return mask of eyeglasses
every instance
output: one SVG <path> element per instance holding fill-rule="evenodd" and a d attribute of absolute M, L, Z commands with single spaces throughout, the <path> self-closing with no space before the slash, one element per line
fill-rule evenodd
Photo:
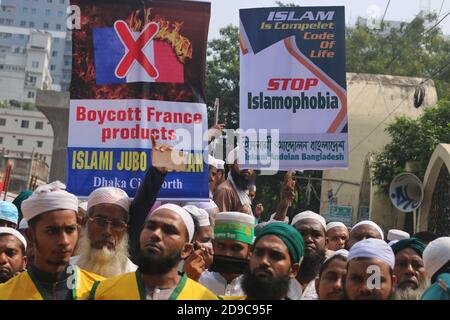
<path fill-rule="evenodd" d="M 127 226 L 127 225 L 124 221 L 120 220 L 110 220 L 100 216 L 95 216 L 97 217 L 89 217 L 88 219 L 98 227 L 101 228 L 107 228 L 108 224 L 112 224 L 111 225 L 112 230 L 119 231 L 123 231 Z"/>

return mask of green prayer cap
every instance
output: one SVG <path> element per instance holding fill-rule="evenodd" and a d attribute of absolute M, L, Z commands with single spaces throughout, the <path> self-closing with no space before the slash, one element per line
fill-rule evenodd
<path fill-rule="evenodd" d="M 303 239 L 301 235 L 295 228 L 290 225 L 286 223 L 280 222 L 272 222 L 262 228 L 258 233 L 255 240 L 255 245 L 263 236 L 270 235 L 274 235 L 280 238 L 284 242 L 288 249 L 291 258 L 294 263 L 298 263 L 304 255 L 304 243 Z"/>
<path fill-rule="evenodd" d="M 416 238 L 408 238 L 400 240 L 391 246 L 394 253 L 395 254 L 396 254 L 400 251 L 407 248 L 410 248 L 414 250 L 422 257 L 423 253 L 425 249 L 425 245 L 423 242 Z"/>
<path fill-rule="evenodd" d="M 253 244 L 254 236 L 255 218 L 248 214 L 237 212 L 222 212 L 217 214 L 215 219 L 214 236 L 214 240 L 233 240 L 249 244 Z"/>

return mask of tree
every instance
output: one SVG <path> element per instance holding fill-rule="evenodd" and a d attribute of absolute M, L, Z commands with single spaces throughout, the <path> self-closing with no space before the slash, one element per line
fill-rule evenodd
<path fill-rule="evenodd" d="M 212 108 L 216 97 L 220 99 L 220 122 L 225 123 L 227 128 L 237 129 L 239 125 L 239 32 L 238 27 L 230 25 L 220 30 L 221 38 L 211 40 L 208 44 L 206 75 L 207 101 L 209 114 L 209 124 L 213 123 L 214 111 Z"/>
<path fill-rule="evenodd" d="M 381 187 L 384 192 L 388 193 L 389 186 L 392 180 L 396 175 L 405 171 L 405 165 L 412 160 L 415 164 L 412 168 L 412 173 L 416 174 L 420 179 L 423 179 L 428 163 L 433 152 L 439 143 L 450 143 L 450 100 L 441 100 L 436 106 L 425 109 L 423 115 L 417 119 L 412 119 L 405 116 L 398 117 L 385 129 L 392 139 L 391 143 L 387 144 L 382 152 L 376 156 L 373 165 L 374 182 Z"/>
<path fill-rule="evenodd" d="M 346 30 L 346 68 L 348 72 L 397 75 L 402 76 L 421 77 L 426 78 L 431 76 L 435 82 L 439 99 L 450 98 L 450 69 L 449 65 L 440 72 L 436 73 L 450 61 L 450 41 L 444 39 L 440 28 L 431 26 L 427 29 L 426 24 L 432 25 L 436 23 L 436 16 L 429 15 L 425 17 L 418 16 L 408 24 L 404 23 L 400 28 L 392 28 L 387 35 L 380 32 L 389 26 L 383 23 L 380 30 L 374 30 L 360 24 L 354 28 Z"/>

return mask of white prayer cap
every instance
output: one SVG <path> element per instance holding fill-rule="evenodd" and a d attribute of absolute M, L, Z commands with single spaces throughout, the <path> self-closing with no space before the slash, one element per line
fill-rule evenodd
<path fill-rule="evenodd" d="M 323 227 L 326 231 L 326 220 L 320 215 L 312 211 L 311 211 L 307 210 L 309 211 L 304 211 L 294 216 L 292 221 L 291 224 L 293 226 L 298 222 L 305 219 L 313 219 L 319 222 Z"/>
<path fill-rule="evenodd" d="M 27 247 L 27 242 L 23 235 L 15 229 L 7 227 L 0 227 L 0 235 L 7 234 L 15 236 L 24 246 L 25 250 Z"/>
<path fill-rule="evenodd" d="M 381 260 L 385 262 L 393 269 L 395 264 L 395 256 L 391 248 L 384 240 L 373 238 L 368 238 L 360 241 L 354 244 L 351 248 L 348 255 L 348 261 L 358 258 L 372 258 Z"/>
<path fill-rule="evenodd" d="M 201 209 L 207 210 L 214 209 L 218 208 L 217 204 L 211 199 L 208 200 L 210 201 L 200 202 L 187 202 L 186 205 L 193 205 Z"/>
<path fill-rule="evenodd" d="M 81 201 L 78 206 L 80 206 L 78 207 L 84 210 L 87 211 L 87 209 L 88 201 Z"/>
<path fill-rule="evenodd" d="M 89 211 L 93 206 L 100 204 L 113 204 L 118 206 L 124 209 L 128 214 L 130 205 L 130 200 L 126 192 L 119 188 L 111 187 L 102 187 L 95 190 L 89 195 L 88 200 L 87 210 Z"/>
<path fill-rule="evenodd" d="M 333 228 L 340 227 L 347 229 L 346 225 L 344 223 L 340 222 L 329 222 L 326 226 L 326 231 L 328 231 Z"/>
<path fill-rule="evenodd" d="M 223 160 L 214 158 L 214 157 L 208 154 L 208 165 L 209 165 L 215 168 L 220 170 L 224 170 L 224 166 L 225 162 Z"/>
<path fill-rule="evenodd" d="M 245 213 L 237 212 L 221 212 L 216 215 L 215 221 L 216 225 L 222 223 L 222 222 L 229 223 L 239 223 L 247 225 L 254 227 L 255 225 L 255 218 L 251 215 Z"/>
<path fill-rule="evenodd" d="M 27 220 L 28 222 L 35 217 L 46 212 L 56 210 L 71 210 L 77 213 L 78 209 L 78 200 L 76 196 L 64 190 L 67 187 L 59 181 L 55 181 L 49 184 L 39 186 L 30 197 L 23 201 L 21 205 L 23 215 Z"/>
<path fill-rule="evenodd" d="M 224 161 L 220 159 L 216 159 L 216 168 L 219 170 L 225 170 L 225 161 Z"/>
<path fill-rule="evenodd" d="M 400 240 L 405 239 L 410 237 L 409 233 L 406 232 L 402 230 L 394 229 L 390 229 L 388 232 L 387 236 L 387 240 L 389 241 L 396 240 Z"/>
<path fill-rule="evenodd" d="M 269 222 L 282 222 L 284 221 L 276 220 L 274 218 L 277 213 L 276 212 L 274 213 L 270 216 Z M 285 216 L 284 222 L 287 223 L 289 223 L 289 217 L 287 216 Z"/>
<path fill-rule="evenodd" d="M 162 205 L 153 211 L 151 214 L 152 215 L 159 211 L 164 209 L 169 210 L 179 215 L 183 221 L 186 227 L 188 232 L 189 242 L 191 242 L 193 238 L 195 230 L 193 219 L 190 213 L 188 212 L 183 208 L 177 205 L 169 203 Z"/>
<path fill-rule="evenodd" d="M 423 253 L 423 260 L 425 269 L 427 274 L 430 278 L 440 269 L 447 263 L 450 261 L 450 237 L 440 237 L 429 243 L 426 247 Z"/>
<path fill-rule="evenodd" d="M 198 221 L 200 227 L 206 226 L 210 226 L 209 215 L 206 211 L 206 210 L 199 208 L 193 205 L 185 205 L 187 206 L 182 207 L 192 215 L 193 219 Z"/>
<path fill-rule="evenodd" d="M 335 251 L 328 257 L 326 259 L 324 262 L 325 262 L 339 255 L 340 256 L 344 256 L 342 257 L 348 258 L 348 256 L 349 252 L 345 249 L 340 249 L 336 251 Z"/>
<path fill-rule="evenodd" d="M 235 161 L 239 159 L 238 158 L 239 147 L 237 147 L 228 153 L 227 158 L 227 164 L 231 165 L 234 164 Z"/>
<path fill-rule="evenodd" d="M 368 220 L 364 220 L 359 222 L 353 226 L 350 232 L 354 230 L 356 228 L 362 225 L 368 225 L 373 227 L 378 231 L 381 236 L 381 239 L 384 240 L 384 236 L 383 231 L 375 222 Z"/>
<path fill-rule="evenodd" d="M 24 230 L 29 228 L 29 226 L 27 220 L 24 218 L 23 217 L 19 224 L 18 230 Z"/>

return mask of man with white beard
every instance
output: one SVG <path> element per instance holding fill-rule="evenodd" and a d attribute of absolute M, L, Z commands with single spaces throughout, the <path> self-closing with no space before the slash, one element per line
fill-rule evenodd
<path fill-rule="evenodd" d="M 132 263 L 129 258 L 127 225 L 129 217 L 130 200 L 126 192 L 118 188 L 110 187 L 104 187 L 95 190 L 91 193 L 88 199 L 87 210 L 87 217 L 83 224 L 77 249 L 77 255 L 71 259 L 71 263 L 77 265 L 86 270 L 103 276 L 107 278 L 126 273 L 136 271 L 137 266 Z"/>

